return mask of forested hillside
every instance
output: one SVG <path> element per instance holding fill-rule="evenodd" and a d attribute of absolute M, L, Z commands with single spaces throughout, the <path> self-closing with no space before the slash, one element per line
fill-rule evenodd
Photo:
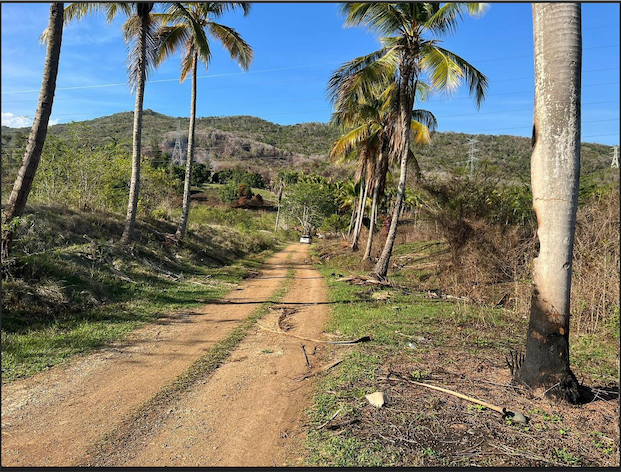
<path fill-rule="evenodd" d="M 306 123 L 284 126 L 251 116 L 231 116 L 227 117 L 206 117 L 197 119 L 197 147 L 195 154 L 198 162 L 210 161 L 214 168 L 231 167 L 239 161 L 253 170 L 265 166 L 277 168 L 313 161 L 316 169 L 330 175 L 326 162 L 332 145 L 339 135 L 339 130 L 325 123 Z M 475 166 L 487 165 L 496 167 L 509 179 L 515 182 L 527 182 L 530 178 L 530 163 L 531 147 L 529 138 L 506 135 L 474 135 L 450 132 L 437 132 L 432 135 L 432 144 L 416 152 L 424 173 L 440 173 L 461 168 L 467 171 L 470 149 L 469 141 L 476 138 Z M 77 132 L 85 144 L 95 148 L 111 143 L 121 144 L 130 148 L 133 113 L 124 112 L 91 120 L 69 124 L 60 124 L 50 127 L 50 135 L 65 137 Z M 145 142 L 144 155 L 168 158 L 172 155 L 177 135 L 177 124 L 180 123 L 182 147 L 187 145 L 188 118 L 175 118 L 146 109 L 144 116 L 143 142 Z M 610 182 L 617 174 L 609 169 L 613 151 L 611 146 L 589 143 L 582 143 L 582 171 L 583 183 L 597 182 L 601 183 Z M 7 182 L 5 174 L 21 160 L 29 129 L 2 127 L 3 182 Z"/>

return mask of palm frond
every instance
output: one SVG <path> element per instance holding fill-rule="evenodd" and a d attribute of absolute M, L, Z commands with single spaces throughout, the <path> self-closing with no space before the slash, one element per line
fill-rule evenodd
<path fill-rule="evenodd" d="M 398 63 L 398 58 L 394 50 L 383 48 L 379 50 L 364 56 L 359 57 L 346 63 L 334 72 L 328 81 L 327 92 L 328 98 L 332 103 L 336 103 L 341 97 L 352 95 L 356 95 L 360 97 L 371 97 L 375 95 L 376 84 L 381 83 L 387 84 L 394 78 Z"/>
<path fill-rule="evenodd" d="M 421 51 L 422 55 L 420 62 L 421 69 L 427 73 L 429 77 L 431 87 L 448 95 L 456 91 L 464 77 L 464 72 L 455 61 L 442 50 L 435 45 L 435 42 L 426 42 Z"/>
<path fill-rule="evenodd" d="M 178 24 L 173 26 L 162 26 L 158 32 L 160 38 L 159 43 L 159 47 L 157 60 L 157 64 L 159 65 L 177 52 L 180 48 L 185 46 L 190 38 L 190 35 L 186 24 Z"/>
<path fill-rule="evenodd" d="M 412 120 L 417 122 L 427 127 L 431 131 L 435 131 L 438 125 L 437 120 L 434 114 L 428 110 L 416 109 L 412 111 Z"/>
<path fill-rule="evenodd" d="M 95 13 L 103 13 L 106 17 L 107 22 L 111 23 L 118 14 L 123 14 L 129 17 L 132 15 L 132 4 L 130 3 L 109 2 L 105 3 L 79 2 L 75 2 L 69 4 L 64 10 L 64 18 L 65 24 L 76 20 L 80 20 Z"/>
<path fill-rule="evenodd" d="M 411 132 L 413 139 L 413 144 L 420 147 L 424 145 L 429 144 L 430 140 L 429 128 L 423 124 L 418 121 L 413 120 L 411 124 Z"/>
<path fill-rule="evenodd" d="M 245 17 L 251 10 L 252 4 L 248 2 L 195 2 L 193 5 L 197 12 L 207 19 L 208 17 L 215 18 L 219 18 L 225 13 L 241 8 Z"/>
<path fill-rule="evenodd" d="M 150 15 L 148 7 L 143 4 L 138 5 L 140 15 L 135 15 L 129 18 L 123 25 L 123 31 L 125 40 L 128 44 L 128 57 L 126 61 L 128 69 L 128 79 L 133 91 L 135 90 L 141 75 L 142 65 L 144 59 L 145 81 L 157 63 L 160 46 L 160 38 L 158 32 L 158 23 L 155 18 Z M 142 41 L 144 41 L 145 51 L 145 57 L 141 56 L 141 47 Z"/>
<path fill-rule="evenodd" d="M 339 138 L 334 144 L 330 154 L 331 160 L 337 160 L 342 158 L 351 153 L 352 150 L 357 147 L 357 145 L 365 141 L 369 135 L 369 128 L 365 125 L 361 125 L 351 130 Z"/>
<path fill-rule="evenodd" d="M 250 67 L 253 59 L 253 49 L 239 34 L 239 33 L 232 28 L 221 24 L 210 22 L 207 26 L 209 33 L 219 40 L 229 53 L 232 59 L 236 61 L 241 68 L 245 71 Z"/>
<path fill-rule="evenodd" d="M 193 63 L 195 59 L 195 54 L 198 55 L 196 51 L 195 45 L 189 40 L 185 47 L 184 51 L 184 55 L 181 61 L 181 65 L 180 82 L 183 82 L 193 69 Z M 207 61 L 203 60 L 205 64 L 209 64 L 211 55 L 209 54 Z"/>
<path fill-rule="evenodd" d="M 446 3 L 442 6 L 438 3 L 433 5 L 438 5 L 433 11 L 431 16 L 424 23 L 424 27 L 429 30 L 439 34 L 451 34 L 455 32 L 458 25 L 458 21 L 463 19 L 465 13 L 475 17 L 483 15 L 489 7 L 488 3 L 460 3 Z"/>
<path fill-rule="evenodd" d="M 374 2 L 372 3 L 358 3 L 348 2 L 341 5 L 341 12 L 346 15 L 345 26 L 352 27 L 363 25 L 383 36 L 388 36 L 397 33 L 403 25 L 403 16 L 397 8 L 395 4 Z"/>
<path fill-rule="evenodd" d="M 477 108 L 479 108 L 486 95 L 488 88 L 488 80 L 486 76 L 464 59 L 452 52 L 436 46 L 436 50 L 438 51 L 446 57 L 461 70 L 463 78 L 464 77 L 469 88 L 469 94 L 474 97 Z"/>

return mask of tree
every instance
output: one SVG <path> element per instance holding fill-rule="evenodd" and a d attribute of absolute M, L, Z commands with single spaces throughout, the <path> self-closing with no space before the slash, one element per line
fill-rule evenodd
<path fill-rule="evenodd" d="M 182 214 L 176 233 L 176 241 L 182 241 L 185 235 L 189 214 L 192 167 L 194 156 L 194 147 L 196 108 L 197 71 L 199 62 L 203 62 L 207 71 L 211 60 L 211 50 L 207 34 L 216 39 L 224 46 L 231 56 L 244 71 L 248 69 L 252 61 L 253 53 L 252 49 L 233 28 L 214 22 L 230 9 L 242 8 L 245 16 L 250 10 L 250 4 L 243 2 L 232 2 L 228 3 L 216 2 L 195 3 L 172 3 L 167 12 L 163 15 L 164 25 L 161 31 L 162 41 L 158 56 L 158 64 L 182 47 L 185 52 L 181 64 L 181 73 L 180 82 L 184 81 L 189 72 L 192 76 L 191 107 L 188 140 Z"/>
<path fill-rule="evenodd" d="M 386 276 L 394 242 L 405 189 L 408 162 L 411 154 L 410 145 L 411 125 L 413 109 L 417 87 L 422 75 L 427 75 L 426 80 L 434 91 L 441 91 L 448 94 L 456 90 L 464 79 L 469 86 L 470 94 L 474 96 L 478 107 L 484 97 L 488 82 L 485 76 L 461 57 L 439 46 L 439 40 L 425 38 L 429 34 L 445 34 L 453 32 L 465 10 L 473 16 L 482 13 L 487 5 L 479 3 L 457 3 L 421 2 L 417 3 L 347 3 L 343 5 L 347 26 L 366 26 L 385 36 L 380 39 L 383 47 L 379 50 L 351 61 L 339 70 L 337 79 L 343 83 L 343 92 L 348 94 L 355 88 L 367 96 L 374 83 L 392 77 L 397 84 L 398 110 L 395 133 L 391 136 L 391 146 L 400 163 L 400 176 L 391 224 L 384 249 L 373 271 L 377 278 L 382 279 Z"/>
<path fill-rule="evenodd" d="M 333 113 L 332 122 L 346 129 L 354 127 L 336 141 L 332 151 L 332 156 L 344 157 L 358 147 L 358 155 L 364 159 L 363 164 L 368 173 L 365 190 L 372 189 L 372 200 L 368 238 L 363 260 L 369 262 L 379 199 L 383 196 L 384 188 L 389 167 L 394 162 L 394 154 L 390 152 L 389 143 L 391 135 L 395 132 L 394 127 L 398 106 L 395 82 L 375 83 L 375 87 L 368 91 L 373 94 L 366 97 L 360 95 L 358 90 L 350 90 L 352 95 L 343 94 L 337 77 L 333 76 L 330 81 L 332 98 L 336 103 L 337 110 Z M 429 143 L 429 130 L 426 124 L 432 129 L 436 129 L 437 121 L 432 113 L 422 110 L 414 110 L 413 115 L 425 124 L 414 120 L 411 125 L 415 133 L 416 143 Z M 359 235 L 364 207 L 361 203 L 361 211 L 359 211 L 357 225 L 351 249 L 357 249 L 357 239 Z M 426 83 L 418 82 L 418 95 L 425 96 L 428 90 Z M 366 202 L 364 195 L 361 202 Z"/>
<path fill-rule="evenodd" d="M 525 358 L 516 376 L 529 386 L 556 386 L 550 392 L 573 403 L 579 399 L 578 383 L 569 366 L 569 330 L 572 257 L 579 185 L 581 121 L 581 7 L 579 3 L 545 3 L 532 5 L 533 17 L 535 64 L 535 96 L 531 174 L 533 205 L 538 221 L 537 235 L 539 242 L 539 254 L 533 259 L 533 278 L 530 319 L 527 334 Z"/>
<path fill-rule="evenodd" d="M 320 226 L 325 218 L 335 213 L 336 207 L 334 195 L 328 185 L 323 183 L 307 182 L 300 182 L 287 187 L 287 193 L 283 199 L 282 208 L 283 213 L 291 220 L 297 221 L 301 226 L 304 234 L 310 234 L 313 229 Z"/>
<path fill-rule="evenodd" d="M 143 106 L 146 79 L 155 64 L 157 48 L 156 17 L 151 13 L 155 4 L 148 2 L 118 3 L 85 3 L 80 2 L 71 4 L 65 8 L 65 21 L 79 20 L 96 11 L 101 11 L 105 13 L 108 23 L 111 23 L 118 14 L 125 14 L 128 18 L 123 26 L 124 40 L 131 45 L 127 61 L 129 82 L 136 96 L 135 101 L 133 132 L 132 161 L 132 168 L 129 197 L 124 229 L 121 239 L 122 244 L 129 244 L 133 237 L 135 225 L 140 185 L 141 146 L 142 130 Z"/>
<path fill-rule="evenodd" d="M 26 205 L 36 171 L 40 161 L 42 151 L 45 141 L 54 98 L 62 40 L 64 3 L 50 3 L 49 23 L 48 28 L 42 37 L 47 43 L 47 47 L 38 106 L 33 122 L 23 160 L 8 201 L 3 213 L 2 223 L 3 227 L 2 236 L 2 258 L 8 257 L 14 234 L 13 230 L 6 226 L 14 219 L 22 215 Z"/>

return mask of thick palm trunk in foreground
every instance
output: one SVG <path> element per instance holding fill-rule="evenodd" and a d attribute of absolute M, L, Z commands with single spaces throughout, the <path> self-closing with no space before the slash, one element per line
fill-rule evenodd
<path fill-rule="evenodd" d="M 581 60 L 581 8 L 579 3 L 545 3 L 532 5 L 535 49 L 535 100 L 533 138 L 534 146 L 531 162 L 531 176 L 534 208 L 538 222 L 537 234 L 540 246 L 539 255 L 533 259 L 533 279 L 531 309 L 524 362 L 518 372 L 519 379 L 531 386 L 556 387 L 550 392 L 573 403 L 579 399 L 578 384 L 569 366 L 569 329 L 572 258 L 580 170 Z"/>
<path fill-rule="evenodd" d="M 4 210 L 3 223 L 7 223 L 23 214 L 40 159 L 46 136 L 54 98 L 61 46 L 63 29 L 64 3 L 51 3 L 47 40 L 47 50 L 38 105 L 21 166 L 8 201 Z M 9 230 L 2 235 L 2 254 L 3 258 L 8 256 L 13 237 L 13 231 Z"/>
<path fill-rule="evenodd" d="M 195 51 L 192 66 L 192 80 L 191 103 L 191 108 L 188 141 L 188 147 L 186 163 L 183 200 L 182 213 L 182 217 L 176 232 L 176 239 L 180 242 L 184 238 L 188 221 L 191 198 L 191 176 L 193 160 L 194 150 L 195 120 L 196 114 L 196 101 L 197 79 L 196 75 L 197 71 L 198 55 Z"/>

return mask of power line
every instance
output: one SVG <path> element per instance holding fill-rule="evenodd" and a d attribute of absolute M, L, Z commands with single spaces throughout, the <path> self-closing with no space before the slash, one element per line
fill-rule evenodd
<path fill-rule="evenodd" d="M 454 98 L 432 99 L 423 103 L 432 103 L 450 101 L 471 99 L 471 97 L 452 97 Z M 511 92 L 496 94 L 490 94 L 488 97 L 515 95 L 527 93 L 534 93 L 534 90 L 524 90 L 526 91 Z M 608 85 L 618 85 L 620 82 L 608 82 L 604 83 L 588 84 L 581 86 L 584 87 L 590 87 Z M 295 101 L 306 101 L 312 99 L 298 99 L 294 100 L 287 100 L 276 102 L 255 102 L 250 104 L 269 103 L 287 103 Z M 94 113 L 78 113 L 54 114 L 54 117 L 63 116 L 70 116 L 89 115 Z M 617 103 L 614 101 L 605 101 L 603 102 L 594 102 L 597 103 Z M 260 85 L 264 85 L 262 84 L 249 84 L 244 86 Z M 283 82 L 275 82 L 278 83 L 290 83 L 288 80 Z M 475 115 L 486 114 L 484 113 L 476 113 Z M 523 111 L 521 110 L 508 110 L 511 111 Z M 55 102 L 61 101 L 64 99 L 60 99 Z M 210 90 L 218 88 L 216 86 Z M 165 110 L 170 110 L 173 108 L 168 108 Z M 492 114 L 497 112 L 488 112 Z M 249 105 L 246 101 L 244 104 Z M 3 102 L 7 104 L 11 102 Z M 459 114 L 454 116 L 460 116 Z"/>
<path fill-rule="evenodd" d="M 534 76 L 504 79 L 489 79 L 491 84 L 502 82 L 506 82 L 522 80 L 534 80 Z M 290 82 L 286 81 L 270 82 L 265 82 L 257 84 L 248 84 L 243 86 L 254 85 L 265 85 L 291 83 L 309 80 L 307 79 L 297 79 Z M 34 97 L 28 99 L 3 101 L 2 104 L 13 103 L 25 103 L 38 101 L 38 97 Z M 84 100 L 84 97 L 55 97 L 55 103 L 73 100 Z M 583 75 L 588 72 L 601 72 L 613 70 L 619 70 L 618 66 L 613 68 L 593 69 L 582 70 Z M 214 87 L 204 90 L 212 90 L 217 89 L 220 87 Z M 221 88 L 229 88 L 235 86 L 224 86 Z M 265 103 L 275 103 L 272 101 L 266 101 Z M 310 99 L 302 99 L 298 101 L 304 101 Z M 89 100 L 93 95 L 89 95 Z"/>
<path fill-rule="evenodd" d="M 328 65 L 342 64 L 348 61 L 336 61 L 327 63 L 315 64 L 310 64 L 278 68 L 266 69 L 243 72 L 239 72 L 223 74 L 216 74 L 201 76 L 197 76 L 197 79 L 213 78 L 234 76 L 247 74 L 291 70 L 305 68 L 318 67 Z M 128 86 L 127 82 L 121 83 L 100 84 L 92 85 L 87 85 L 68 87 L 59 87 L 55 90 L 71 90 L 97 88 L 124 86 Z M 508 57 L 474 60 L 469 61 L 478 63 L 485 62 L 491 62 L 502 61 L 521 58 L 533 57 L 533 53 L 528 55 L 512 56 Z M 147 83 L 162 83 L 179 81 L 179 78 L 170 78 L 166 79 L 147 80 Z M 2 92 L 3 95 L 7 94 L 30 93 L 38 93 L 41 89 L 26 90 Z M 596 46 L 587 48 L 583 48 L 583 51 L 587 50 L 600 49 L 619 47 L 619 43 L 615 45 L 610 45 Z"/>

